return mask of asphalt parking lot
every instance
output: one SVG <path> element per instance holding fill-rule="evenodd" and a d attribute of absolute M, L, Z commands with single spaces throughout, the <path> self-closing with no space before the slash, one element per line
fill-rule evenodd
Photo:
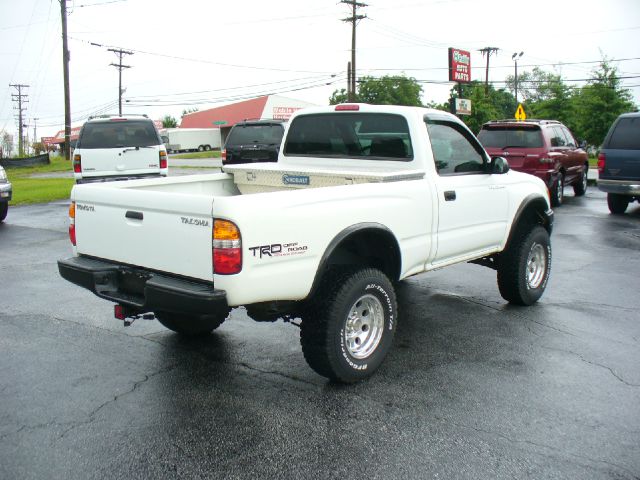
<path fill-rule="evenodd" d="M 206 341 L 183 340 L 154 321 L 137 321 L 126 329 L 113 316 L 113 305 L 59 278 L 55 260 L 72 255 L 67 235 L 67 202 L 10 208 L 6 223 L 0 225 L 0 479 L 187 478 L 271 478 L 348 479 L 431 478 L 640 479 L 640 303 L 637 290 L 640 267 L 640 206 L 634 203 L 622 217 L 609 215 L 604 194 L 591 187 L 585 197 L 575 199 L 567 188 L 564 206 L 556 210 L 556 224 L 552 239 L 554 257 L 550 283 L 540 303 L 526 309 L 507 306 L 498 293 L 493 270 L 465 264 L 412 278 L 399 285 L 400 320 L 393 350 L 377 374 L 368 381 L 350 387 L 331 384 L 308 368 L 300 350 L 297 329 L 290 325 L 252 322 L 240 308 Z"/>

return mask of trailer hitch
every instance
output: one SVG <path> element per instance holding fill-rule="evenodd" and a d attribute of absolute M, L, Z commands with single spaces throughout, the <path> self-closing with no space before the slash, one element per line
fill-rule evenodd
<path fill-rule="evenodd" d="M 133 307 L 125 306 L 127 305 L 116 304 L 114 307 L 114 314 L 115 318 L 123 321 L 125 327 L 132 325 L 135 320 L 139 319 L 150 320 L 154 320 L 155 316 L 152 312 L 144 313 L 138 309 Z"/>

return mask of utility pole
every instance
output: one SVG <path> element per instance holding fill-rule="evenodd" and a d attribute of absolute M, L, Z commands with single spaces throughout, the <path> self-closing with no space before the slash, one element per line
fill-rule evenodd
<path fill-rule="evenodd" d="M 360 3 L 355 0 L 341 0 L 341 3 L 351 5 L 352 9 L 352 16 L 341 20 L 343 21 L 352 23 L 352 38 L 350 78 L 350 82 L 348 91 L 349 95 L 349 101 L 352 102 L 355 100 L 356 86 L 356 27 L 358 21 L 368 17 L 365 15 L 357 15 L 357 8 L 369 6 L 364 3 Z"/>
<path fill-rule="evenodd" d="M 64 89 L 65 128 L 64 126 L 65 134 L 64 150 L 66 160 L 70 160 L 70 147 L 71 125 L 70 96 L 69 69 L 69 63 L 70 57 L 68 48 L 67 31 L 67 23 L 66 0 L 59 0 L 61 7 L 62 34 L 63 56 L 63 67 Z"/>
<path fill-rule="evenodd" d="M 33 118 L 34 123 L 33 138 L 33 142 L 31 143 L 36 143 L 38 142 L 37 137 L 37 122 L 39 118 Z M 35 154 L 35 151 L 34 152 Z"/>
<path fill-rule="evenodd" d="M 18 111 L 19 149 L 19 156 L 24 156 L 24 147 L 23 128 L 24 126 L 23 121 L 23 117 L 24 109 L 23 104 L 29 101 L 25 99 L 29 96 L 21 92 L 23 88 L 28 88 L 30 85 L 20 84 L 11 84 L 8 86 L 16 88 L 18 92 L 17 94 L 12 94 L 12 100 L 17 101 L 18 105 Z"/>
<path fill-rule="evenodd" d="M 485 93 L 488 93 L 488 86 L 489 64 L 489 59 L 492 53 L 497 53 L 499 49 L 500 48 L 492 47 L 485 47 L 485 48 L 478 50 L 483 53 L 483 58 L 486 54 L 486 70 L 485 89 Z"/>
<path fill-rule="evenodd" d="M 123 94 L 122 85 L 122 70 L 125 68 L 131 68 L 130 66 L 122 64 L 123 55 L 132 55 L 133 52 L 120 49 L 110 48 L 107 50 L 116 53 L 119 57 L 119 63 L 117 64 L 112 63 L 109 65 L 116 67 L 119 72 L 119 86 L 118 90 L 119 108 L 119 115 L 122 116 L 122 92 Z"/>
<path fill-rule="evenodd" d="M 512 55 L 512 60 L 514 61 L 515 67 L 515 98 L 516 106 L 518 103 L 518 60 L 522 57 L 524 52 L 522 51 L 518 54 L 517 52 Z"/>

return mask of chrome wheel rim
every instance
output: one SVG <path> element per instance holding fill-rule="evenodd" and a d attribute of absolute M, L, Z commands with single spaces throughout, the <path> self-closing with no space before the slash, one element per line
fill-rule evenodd
<path fill-rule="evenodd" d="M 534 289 L 540 287 L 545 275 L 547 261 L 544 246 L 535 242 L 529 253 L 527 261 L 527 285 L 530 289 Z"/>
<path fill-rule="evenodd" d="M 562 203 L 563 197 L 564 186 L 563 177 L 559 177 L 556 195 L 557 199 L 557 203 L 560 204 Z"/>
<path fill-rule="evenodd" d="M 382 335 L 384 327 L 384 311 L 381 302 L 373 295 L 368 294 L 359 298 L 352 306 L 349 311 L 344 331 L 344 343 L 349 354 L 356 359 L 363 359 L 369 357 L 379 345 Z"/>

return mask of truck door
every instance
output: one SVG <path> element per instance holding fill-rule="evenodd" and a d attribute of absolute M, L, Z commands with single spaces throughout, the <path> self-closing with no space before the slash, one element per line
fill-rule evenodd
<path fill-rule="evenodd" d="M 470 131 L 463 125 L 442 116 L 430 115 L 425 118 L 437 173 L 435 181 L 438 198 L 437 246 L 433 264 L 442 263 L 473 254 L 494 249 L 501 244 L 507 227 L 508 199 L 505 175 L 489 174 L 489 160 L 483 149 Z"/>

